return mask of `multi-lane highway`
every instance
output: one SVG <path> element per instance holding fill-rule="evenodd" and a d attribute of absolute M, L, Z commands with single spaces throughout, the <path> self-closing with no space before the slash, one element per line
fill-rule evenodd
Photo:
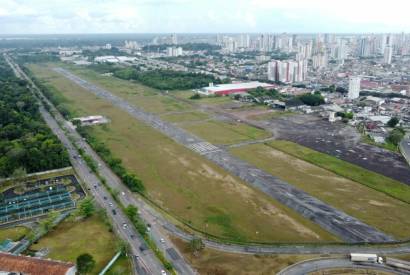
<path fill-rule="evenodd" d="M 76 172 L 81 179 L 87 186 L 89 191 L 94 197 L 98 204 L 107 210 L 107 214 L 111 219 L 114 229 L 120 236 L 124 240 L 129 243 L 133 256 L 134 267 L 137 274 L 164 274 L 164 268 L 151 250 L 149 250 L 142 237 L 136 231 L 129 220 L 122 211 L 115 201 L 112 200 L 110 195 L 103 186 L 98 178 L 89 168 L 79 155 L 77 150 L 68 137 L 66 133 L 59 125 L 56 120 L 57 118 L 60 123 L 67 123 L 55 110 L 56 119 L 52 117 L 48 111 L 40 104 L 40 111 L 43 118 L 47 124 L 57 137 L 61 140 L 62 144 L 66 147 L 70 157 L 71 162 Z M 21 69 L 7 56 L 5 56 L 7 61 L 14 71 L 16 75 L 27 80 L 36 91 L 40 94 L 40 91 Z M 153 229 L 151 235 L 158 245 L 161 245 L 165 240 L 157 229 Z M 81 138 L 77 135 L 77 140 L 82 141 L 76 146 L 86 147 Z M 180 256 L 177 252 L 171 251 L 175 259 L 175 255 Z M 185 272 L 180 274 L 194 274 L 193 270 L 191 273 Z M 71 128 L 71 133 L 77 133 Z M 131 193 L 125 196 L 132 197 Z M 131 204 L 127 201 L 126 205 Z M 69 129 L 64 127 L 66 131 Z M 43 97 L 44 100 L 48 101 Z"/>

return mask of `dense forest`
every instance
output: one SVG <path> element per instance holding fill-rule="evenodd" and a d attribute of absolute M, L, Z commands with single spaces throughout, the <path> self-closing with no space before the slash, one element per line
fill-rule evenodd
<path fill-rule="evenodd" d="M 65 167 L 70 165 L 68 155 L 61 143 L 52 133 L 40 116 L 39 109 L 35 99 L 26 87 L 26 82 L 16 78 L 10 68 L 2 57 L 0 57 L 0 177 L 6 177 L 18 174 L 20 175 L 25 172 L 29 173 Z"/>
<path fill-rule="evenodd" d="M 114 71 L 114 76 L 124 79 L 129 80 L 136 80 L 147 86 L 163 90 L 178 90 L 195 89 L 203 87 L 208 86 L 210 82 L 217 84 L 221 83 L 221 80 L 214 77 L 215 76 L 210 75 L 184 72 L 167 70 L 163 70 L 143 71 L 132 68 L 126 68 L 124 69 L 119 69 Z"/>

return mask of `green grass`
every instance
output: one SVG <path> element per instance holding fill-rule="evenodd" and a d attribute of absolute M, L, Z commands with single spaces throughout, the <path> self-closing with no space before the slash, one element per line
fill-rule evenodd
<path fill-rule="evenodd" d="M 130 261 L 131 260 L 124 255 L 121 255 L 117 260 L 110 268 L 105 274 L 110 275 L 115 275 L 132 274 L 132 267 Z"/>
<path fill-rule="evenodd" d="M 188 111 L 190 112 L 179 113 L 175 113 L 165 114 L 161 115 L 161 119 L 162 119 L 169 122 L 194 122 L 209 119 L 209 115 L 205 113 L 196 111 Z"/>
<path fill-rule="evenodd" d="M 399 148 L 398 146 L 393 144 L 393 143 L 388 142 L 384 143 L 378 143 L 376 142 L 371 138 L 367 135 L 363 135 L 362 138 L 363 142 L 367 143 L 368 144 L 372 145 L 388 150 L 395 152 L 399 152 Z"/>
<path fill-rule="evenodd" d="M 270 137 L 269 133 L 263 130 L 241 123 L 231 123 L 218 121 L 214 120 L 209 120 L 211 121 L 199 122 L 194 124 L 190 124 L 182 125 L 181 127 L 194 134 L 212 143 L 217 144 L 233 144 L 250 140 L 262 139 Z"/>
<path fill-rule="evenodd" d="M 323 201 L 366 223 L 379 229 L 393 236 L 398 239 L 406 239 L 410 238 L 410 220 L 406 217 L 410 217 L 410 205 L 406 203 L 393 198 L 359 183 L 340 176 L 330 171 L 263 144 L 255 144 L 231 149 L 232 153 L 237 156 L 272 174 Z"/>
<path fill-rule="evenodd" d="M 100 219 L 98 215 L 95 215 L 84 220 L 76 221 L 71 220 L 65 221 L 60 224 L 53 230 L 39 240 L 37 244 L 31 245 L 30 250 L 38 250 L 42 248 L 48 248 L 50 252 L 47 257 L 54 259 L 75 263 L 78 256 L 84 253 L 88 253 L 91 254 L 96 262 L 96 265 L 91 274 L 98 274 L 112 258 L 116 252 L 116 238 L 114 234 L 110 232 L 106 224 Z"/>
<path fill-rule="evenodd" d="M 239 235 L 242 240 L 266 242 L 304 242 L 333 241 L 337 239 L 318 226 L 260 192 L 253 189 L 239 179 L 230 175 L 224 170 L 151 128 L 135 119 L 125 112 L 94 96 L 60 75 L 43 66 L 31 66 L 32 70 L 41 78 L 48 78 L 48 84 L 56 87 L 60 93 L 69 99 L 68 107 L 81 115 L 101 114 L 106 116 L 112 121 L 109 125 L 93 127 L 92 133 L 97 139 L 105 143 L 115 156 L 122 159 L 125 167 L 136 174 L 142 179 L 147 190 L 148 197 L 173 216 L 199 230 L 221 237 L 237 241 Z M 229 224 L 221 223 L 214 215 L 223 215 L 230 218 Z M 210 204 L 218 210 L 216 214 L 214 209 L 209 209 Z"/>
<path fill-rule="evenodd" d="M 11 239 L 12 241 L 16 241 L 21 239 L 31 231 L 27 228 L 22 226 L 18 226 L 16 227 L 10 228 L 0 229 L 0 242 L 5 240 L 6 239 Z"/>
<path fill-rule="evenodd" d="M 134 81 L 128 81 L 112 77 L 104 76 L 94 71 L 81 67 L 58 63 L 53 66 L 62 66 L 68 68 L 81 77 L 85 78 L 89 81 L 110 90 L 113 93 L 125 99 L 136 106 L 140 107 L 148 112 L 160 114 L 169 112 L 188 111 L 194 109 L 188 104 L 182 103 L 177 100 L 163 94 L 158 90 L 140 84 Z"/>
<path fill-rule="evenodd" d="M 324 168 L 344 177 L 348 178 L 376 190 L 407 203 L 410 203 L 410 187 L 398 181 L 374 172 L 365 169 L 361 167 L 347 162 L 326 154 L 321 153 L 288 141 L 274 141 L 269 143 L 269 146 L 275 148 Z"/>

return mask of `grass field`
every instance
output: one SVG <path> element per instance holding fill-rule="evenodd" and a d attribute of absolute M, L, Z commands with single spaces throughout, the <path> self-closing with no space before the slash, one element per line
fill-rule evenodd
<path fill-rule="evenodd" d="M 160 114 L 163 119 L 172 122 L 182 122 L 203 120 L 209 118 L 207 114 L 196 111 L 191 105 L 177 100 L 171 97 L 164 95 L 155 89 L 149 88 L 135 82 L 126 81 L 112 77 L 105 77 L 93 71 L 85 69 L 79 69 L 79 67 L 69 66 L 69 68 L 79 75 L 109 90 L 115 94 L 125 99 L 136 106 L 140 107 L 149 112 Z M 181 126 L 185 129 L 203 138 L 212 143 L 221 144 L 229 144 L 249 140 L 269 137 L 270 133 L 241 123 L 228 123 L 214 120 L 204 122 L 192 123 Z M 212 102 L 230 102 L 229 97 L 211 97 L 202 99 L 201 104 Z"/>
<path fill-rule="evenodd" d="M 410 203 L 410 187 L 395 180 L 377 173 L 370 171 L 358 166 L 339 159 L 329 155 L 318 152 L 306 147 L 287 141 L 273 141 L 268 144 L 270 146 L 294 156 L 302 159 L 331 171 L 337 174 L 345 177 L 396 198 L 405 202 Z"/>
<path fill-rule="evenodd" d="M 235 254 L 226 253 L 206 248 L 197 255 L 193 255 L 188 246 L 188 244 L 178 239 L 173 239 L 173 241 L 177 246 L 187 261 L 201 274 L 211 274 L 226 275 L 230 274 L 263 275 L 270 275 L 277 274 L 277 272 L 290 265 L 300 261 L 312 258 L 317 258 L 319 255 L 268 255 L 262 256 Z"/>
<path fill-rule="evenodd" d="M 87 253 L 91 254 L 96 262 L 96 265 L 91 274 L 98 274 L 116 253 L 116 238 L 113 233 L 109 232 L 108 228 L 98 216 L 97 214 L 85 220 L 77 221 L 65 221 L 60 224 L 53 230 L 39 240 L 37 244 L 31 245 L 30 250 L 38 250 L 42 248 L 48 248 L 51 252 L 46 256 L 49 258 L 75 263 L 77 257 L 83 253 Z"/>
<path fill-rule="evenodd" d="M 227 145 L 250 140 L 262 139 L 270 137 L 270 133 L 260 129 L 241 123 L 232 123 L 222 122 L 214 120 L 209 120 L 211 121 L 199 122 L 194 124 L 182 125 L 181 127 L 194 134 L 214 144 L 222 144 Z"/>
<path fill-rule="evenodd" d="M 251 188 L 239 179 L 230 175 L 222 169 L 142 123 L 103 100 L 97 98 L 80 87 L 44 66 L 30 66 L 39 78 L 48 78 L 48 85 L 54 85 L 68 99 L 67 106 L 81 115 L 101 114 L 107 116 L 111 121 L 109 125 L 94 127 L 93 135 L 106 144 L 116 156 L 122 159 L 126 167 L 137 174 L 143 181 L 147 189 L 148 196 L 156 203 L 173 215 L 196 228 L 205 232 L 232 240 L 243 241 L 282 242 L 301 242 L 334 241 L 335 238 L 311 222 L 273 200 L 264 194 Z"/>
<path fill-rule="evenodd" d="M 77 66 L 72 66 L 65 64 L 57 64 L 58 66 L 62 66 L 68 68 L 78 75 L 87 79 L 109 90 L 115 94 L 125 99 L 136 106 L 140 107 L 148 112 L 159 114 L 171 112 L 194 111 L 194 109 L 188 104 L 182 103 L 168 96 L 163 95 L 160 91 L 140 84 L 134 81 L 128 81 L 119 79 L 115 77 L 104 76 L 92 70 Z"/>
<path fill-rule="evenodd" d="M 195 93 L 192 91 L 173 91 L 172 94 L 177 97 L 181 99 L 187 99 L 194 103 L 199 104 L 215 105 L 219 105 L 229 103 L 233 102 L 232 101 L 232 99 L 228 96 L 222 96 L 218 97 L 212 96 L 204 96 L 203 95 L 201 99 L 194 100 L 188 99 Z"/>
<path fill-rule="evenodd" d="M 310 163 L 279 151 L 263 144 L 256 144 L 230 149 L 233 154 L 278 177 L 301 189 L 319 199 L 379 229 L 400 239 L 405 239 L 410 238 L 410 219 L 410 205 L 367 187 L 361 184 L 340 176 L 323 168 L 314 165 Z M 274 141 L 275 146 L 280 146 L 281 142 Z"/>
<path fill-rule="evenodd" d="M 108 275 L 115 275 L 132 274 L 132 267 L 130 261 L 131 260 L 124 255 L 121 255 L 117 260 L 110 268 L 105 274 Z"/>
<path fill-rule="evenodd" d="M 189 112 L 177 113 L 166 113 L 161 115 L 160 117 L 164 120 L 170 122 L 195 122 L 211 118 L 205 113 L 197 111 L 187 111 Z"/>
<path fill-rule="evenodd" d="M 6 239 L 11 239 L 12 241 L 16 241 L 21 239 L 22 238 L 27 234 L 28 234 L 30 230 L 27 228 L 22 226 L 19 226 L 11 228 L 0 229 L 0 242 L 4 241 Z"/>

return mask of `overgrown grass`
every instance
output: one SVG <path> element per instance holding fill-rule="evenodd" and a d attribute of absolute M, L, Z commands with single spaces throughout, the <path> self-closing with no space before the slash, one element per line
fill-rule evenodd
<path fill-rule="evenodd" d="M 132 266 L 128 257 L 123 254 L 117 259 L 117 260 L 110 268 L 105 274 L 108 275 L 115 275 L 132 274 Z"/>
<path fill-rule="evenodd" d="M 328 170 L 263 144 L 255 144 L 231 149 L 232 153 L 237 156 L 304 191 L 330 205 L 372 226 L 393 236 L 397 239 L 406 239 L 410 238 L 410 233 L 408 229 L 410 226 L 410 222 L 407 218 L 410 214 L 410 205 L 371 188 L 336 174 Z"/>
<path fill-rule="evenodd" d="M 182 129 L 183 128 L 208 141 L 215 144 L 232 144 L 246 141 L 251 140 L 262 139 L 270 137 L 270 133 L 260 129 L 241 123 L 230 123 L 212 120 L 213 121 L 200 122 L 193 124 L 182 125 Z"/>
<path fill-rule="evenodd" d="M 287 141 L 273 141 L 266 144 L 272 147 L 309 162 L 324 168 L 344 177 L 348 178 L 376 190 L 407 203 L 410 203 L 410 187 L 398 181 L 347 162 L 326 154 L 321 153 L 300 145 Z"/>
<path fill-rule="evenodd" d="M 70 99 L 69 108 L 81 115 L 101 114 L 107 116 L 112 122 L 104 126 L 97 126 L 91 129 L 90 134 L 97 140 L 109 148 L 115 158 L 121 159 L 125 168 L 140 176 L 146 188 L 146 196 L 170 214 L 195 228 L 213 235 L 236 240 L 238 236 L 226 233 L 236 232 L 247 241 L 278 242 L 301 242 L 334 241 L 336 238 L 318 226 L 260 192 L 251 188 L 239 179 L 230 175 L 222 169 L 173 141 L 146 125 L 133 118 L 125 112 L 98 98 L 57 73 L 46 67 L 32 66 L 37 75 L 41 76 L 50 81 L 46 84 L 56 86 L 58 92 Z M 215 206 L 231 219 L 230 225 L 235 231 L 227 231 L 221 223 L 208 223 L 207 219 L 215 214 L 207 208 L 210 204 Z M 130 91 L 127 83 L 122 89 Z"/>
<path fill-rule="evenodd" d="M 18 227 L 6 228 L 0 229 L 0 242 L 4 241 L 6 239 L 11 239 L 12 241 L 16 241 L 21 239 L 31 231 L 27 228 L 22 226 L 16 226 Z"/>
<path fill-rule="evenodd" d="M 117 247 L 117 241 L 115 236 L 97 214 L 84 220 L 75 221 L 74 219 L 67 220 L 58 225 L 55 229 L 42 238 L 35 244 L 30 247 L 31 250 L 38 250 L 42 248 L 48 248 L 51 252 L 46 256 L 53 259 L 72 262 L 75 263 L 78 256 L 84 253 L 88 253 L 92 255 L 96 262 L 96 265 L 91 274 L 98 274 L 102 269 L 111 259 L 115 255 Z"/>

